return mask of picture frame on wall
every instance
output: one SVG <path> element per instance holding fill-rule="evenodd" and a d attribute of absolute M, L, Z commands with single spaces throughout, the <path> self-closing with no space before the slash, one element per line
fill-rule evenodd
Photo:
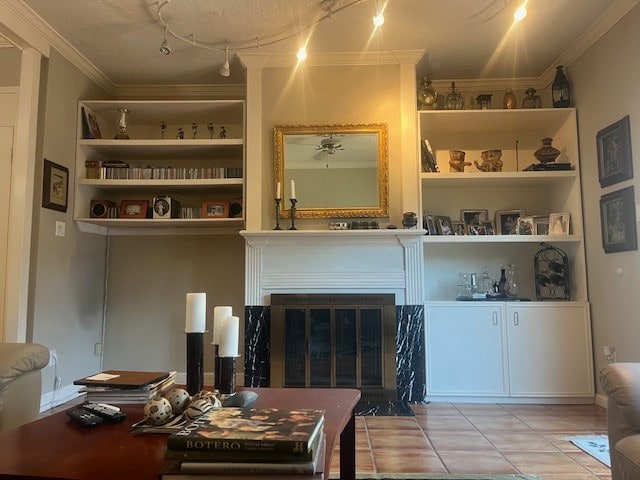
<path fill-rule="evenodd" d="M 601 229 L 602 233 L 602 244 L 605 253 L 613 253 L 633 250 L 637 250 L 637 237 L 635 219 L 635 211 L 634 194 L 633 185 L 620 190 L 603 195 L 600 200 Z"/>
<path fill-rule="evenodd" d="M 43 184 L 42 207 L 63 212 L 67 212 L 68 200 L 68 194 L 69 172 L 68 168 L 48 160 L 44 158 Z"/>
<path fill-rule="evenodd" d="M 633 168 L 631 148 L 630 121 L 628 115 L 620 120 L 597 132 L 596 138 L 597 142 L 597 151 L 599 182 L 602 188 L 608 186 L 633 178 Z"/>

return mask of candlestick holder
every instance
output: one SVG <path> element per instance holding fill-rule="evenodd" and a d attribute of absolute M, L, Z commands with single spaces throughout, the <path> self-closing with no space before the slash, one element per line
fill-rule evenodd
<path fill-rule="evenodd" d="M 288 230 L 298 230 L 295 226 L 295 216 L 297 199 L 293 198 L 290 199 L 291 205 L 291 226 Z"/>
<path fill-rule="evenodd" d="M 204 333 L 198 332 L 187 332 L 187 367 L 186 372 L 187 390 L 190 395 L 194 395 L 203 389 L 204 381 L 204 352 L 203 339 Z"/>
<path fill-rule="evenodd" d="M 219 353 L 219 345 L 213 343 L 214 355 L 214 380 L 213 385 L 215 390 L 220 390 L 221 368 Z"/>
<path fill-rule="evenodd" d="M 220 365 L 220 373 L 219 390 L 222 395 L 231 395 L 235 393 L 235 362 L 237 357 L 219 357 Z"/>
<path fill-rule="evenodd" d="M 281 199 L 276 197 L 275 202 L 275 213 L 276 225 L 274 229 L 275 230 L 281 230 L 280 223 L 279 224 L 280 218 L 280 209 Z"/>

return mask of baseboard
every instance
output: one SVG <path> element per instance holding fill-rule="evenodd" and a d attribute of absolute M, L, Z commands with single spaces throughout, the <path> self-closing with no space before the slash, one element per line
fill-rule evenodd
<path fill-rule="evenodd" d="M 79 387 L 75 385 L 68 385 L 52 391 L 44 393 L 41 397 L 40 409 L 40 413 L 48 410 L 72 400 L 80 396 Z"/>
<path fill-rule="evenodd" d="M 607 408 L 608 398 L 606 395 L 600 394 L 596 394 L 595 398 L 595 402 L 594 402 L 596 405 L 606 409 Z"/>

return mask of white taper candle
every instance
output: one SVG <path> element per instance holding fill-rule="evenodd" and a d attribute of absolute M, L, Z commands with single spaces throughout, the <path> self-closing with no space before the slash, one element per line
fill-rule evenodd
<path fill-rule="evenodd" d="M 190 333 L 204 333 L 206 329 L 206 293 L 187 293 L 186 300 L 186 317 L 185 332 Z"/>
<path fill-rule="evenodd" d="M 219 357 L 234 357 L 238 356 L 239 336 L 239 317 L 235 316 L 228 316 L 223 319 L 220 339 L 219 352 Z"/>
<path fill-rule="evenodd" d="M 214 306 L 213 332 L 213 345 L 220 345 L 220 339 L 222 323 L 223 319 L 228 316 L 232 315 L 232 306 Z"/>

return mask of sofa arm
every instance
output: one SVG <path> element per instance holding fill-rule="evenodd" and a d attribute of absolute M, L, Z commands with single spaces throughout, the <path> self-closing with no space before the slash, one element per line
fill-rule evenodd
<path fill-rule="evenodd" d="M 0 412 L 0 431 L 15 427 L 33 420 L 38 416 L 40 406 L 42 382 L 40 370 L 49 364 L 49 350 L 44 346 L 37 344 L 0 343 L 0 405 L 2 405 Z"/>
<path fill-rule="evenodd" d="M 600 383 L 609 399 L 614 402 L 618 406 L 620 413 L 630 426 L 640 432 L 640 363 L 613 363 L 602 368 L 599 374 Z"/>

